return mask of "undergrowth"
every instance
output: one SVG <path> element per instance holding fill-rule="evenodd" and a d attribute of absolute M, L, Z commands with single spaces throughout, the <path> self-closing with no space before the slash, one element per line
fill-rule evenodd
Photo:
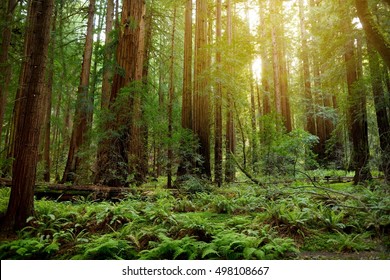
<path fill-rule="evenodd" d="M 70 202 L 61 202 L 44 199 L 35 201 L 35 215 L 27 220 L 27 226 L 18 232 L 17 239 L 4 239 L 0 241 L 0 259 L 292 259 L 299 258 L 300 251 L 323 251 L 339 253 L 377 250 L 381 246 L 384 258 L 389 258 L 390 204 L 387 186 L 377 183 L 370 186 L 354 186 L 347 184 L 328 185 L 326 189 L 318 189 L 313 186 L 296 184 L 289 186 L 275 185 L 264 188 L 248 184 L 228 185 L 221 188 L 210 189 L 206 192 L 174 192 L 158 187 L 151 191 L 141 190 L 118 202 L 98 202 L 83 198 Z M 0 191 L 0 211 L 5 212 L 9 195 L 9 189 L 3 187 Z"/>

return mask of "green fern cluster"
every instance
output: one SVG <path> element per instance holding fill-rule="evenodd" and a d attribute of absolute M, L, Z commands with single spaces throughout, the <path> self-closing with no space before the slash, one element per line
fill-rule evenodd
<path fill-rule="evenodd" d="M 79 253 L 72 257 L 72 259 L 87 259 L 98 260 L 121 259 L 137 259 L 137 252 L 135 248 L 131 244 L 129 241 L 121 239 L 114 235 L 107 234 L 103 236 L 93 239 L 88 243 L 76 246 Z"/>
<path fill-rule="evenodd" d="M 31 238 L 14 240 L 10 242 L 0 244 L 0 259 L 48 259 L 59 251 L 60 245 L 54 240 L 41 236 L 41 238 Z"/>

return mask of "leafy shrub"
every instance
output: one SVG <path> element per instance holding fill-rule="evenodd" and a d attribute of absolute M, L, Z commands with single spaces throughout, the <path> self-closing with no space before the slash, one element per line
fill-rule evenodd
<path fill-rule="evenodd" d="M 205 193 L 211 192 L 212 188 L 208 180 L 199 177 L 199 176 L 188 175 L 184 175 L 180 177 L 180 182 L 177 182 L 177 186 L 180 191 L 191 194 L 200 193 Z"/>

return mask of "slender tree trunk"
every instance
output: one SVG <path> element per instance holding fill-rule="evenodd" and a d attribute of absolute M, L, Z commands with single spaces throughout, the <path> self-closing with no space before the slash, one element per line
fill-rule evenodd
<path fill-rule="evenodd" d="M 47 83 L 46 102 L 45 106 L 46 113 L 45 111 L 44 134 L 44 150 L 43 154 L 44 168 L 44 173 L 43 175 L 45 183 L 50 181 L 51 161 L 50 155 L 51 139 L 51 121 L 52 99 L 53 84 L 54 72 L 54 60 L 56 44 L 55 36 L 56 32 L 57 9 L 55 9 L 52 25 L 52 36 L 50 44 L 50 52 L 48 68 L 47 74 L 48 78 Z"/>
<path fill-rule="evenodd" d="M 227 106 L 226 127 L 226 152 L 225 175 L 225 182 L 233 182 L 235 179 L 235 164 L 233 158 L 235 153 L 236 141 L 235 137 L 234 116 L 234 100 L 232 94 L 230 90 L 227 91 L 227 100 L 228 108 Z M 232 29 L 232 5 L 231 0 L 226 0 L 227 20 L 226 36 L 227 40 L 227 44 L 230 48 L 234 47 L 232 45 L 233 34 Z M 232 76 L 232 68 L 228 64 L 227 68 L 227 72 Z"/>
<path fill-rule="evenodd" d="M 311 135 L 316 135 L 316 129 L 315 124 L 313 102 L 311 86 L 311 82 L 309 62 L 309 49 L 307 43 L 307 34 L 304 10 L 303 0 L 299 0 L 299 12 L 300 20 L 301 42 L 301 55 L 303 72 L 304 88 L 304 92 L 306 107 L 306 129 Z"/>
<path fill-rule="evenodd" d="M 207 70 L 208 58 L 208 53 L 206 45 L 207 43 L 207 38 L 208 0 L 196 0 L 196 19 L 195 50 L 194 83 L 193 116 L 193 130 L 199 141 L 199 147 L 198 152 L 202 158 L 202 162 L 197 162 L 198 171 L 201 176 L 205 176 L 207 178 L 211 178 L 210 155 L 210 150 L 209 103 L 209 96 L 207 88 L 207 80 L 205 71 Z"/>
<path fill-rule="evenodd" d="M 222 168 L 222 159 L 223 155 L 222 148 L 222 90 L 222 84 L 220 78 L 217 81 L 215 92 L 215 130 L 214 155 L 215 173 L 214 171 L 215 183 L 220 187 L 223 181 Z M 220 51 L 222 40 L 222 0 L 217 0 L 216 13 L 216 39 L 217 47 L 216 58 L 217 76 L 221 76 L 222 72 L 221 57 L 221 51 Z"/>
<path fill-rule="evenodd" d="M 169 91 L 168 112 L 168 137 L 169 141 L 167 154 L 168 158 L 167 169 L 167 187 L 172 188 L 173 161 L 174 159 L 172 143 L 173 141 L 173 110 L 174 94 L 175 90 L 174 85 L 174 57 L 175 39 L 176 17 L 176 7 L 174 7 L 173 16 L 172 30 L 171 39 L 171 46 L 170 69 Z"/>
<path fill-rule="evenodd" d="M 277 115 L 281 116 L 285 128 L 288 133 L 292 130 L 291 113 L 289 102 L 288 90 L 287 67 L 285 54 L 284 29 L 283 23 L 282 0 L 276 0 L 271 2 L 271 10 L 272 32 L 271 32 L 273 51 L 273 62 L 274 78 L 275 106 Z"/>
<path fill-rule="evenodd" d="M 279 49 L 280 49 L 278 36 L 280 36 L 279 32 L 279 25 L 280 21 L 278 17 L 281 15 L 279 10 L 280 6 L 279 4 L 280 0 L 276 0 L 271 2 L 271 16 L 272 28 L 271 32 L 272 44 L 273 70 L 274 92 L 274 96 L 275 110 L 277 115 L 282 116 L 282 101 L 281 84 L 280 61 Z"/>
<path fill-rule="evenodd" d="M 270 89 L 269 81 L 270 79 L 270 63 L 269 58 L 267 52 L 267 42 L 269 37 L 267 33 L 267 30 L 265 22 L 266 18 L 266 1 L 262 0 L 259 0 L 260 20 L 260 26 L 262 26 L 261 32 L 263 40 L 262 50 L 261 53 L 262 69 L 261 74 L 262 72 L 261 82 L 262 86 L 263 106 L 263 115 L 267 115 L 271 113 Z"/>
<path fill-rule="evenodd" d="M 2 30 L 2 39 L 0 59 L 0 144 L 1 144 L 3 124 L 8 93 L 8 86 L 10 81 L 11 75 L 11 65 L 8 60 L 9 47 L 11 42 L 11 38 L 12 32 L 11 32 L 13 20 L 13 14 L 18 2 L 17 0 L 8 0 L 8 6 L 4 7 L 5 11 L 4 18 L 5 18 L 4 27 Z"/>
<path fill-rule="evenodd" d="M 315 57 L 313 62 L 314 74 L 314 100 L 316 108 L 315 110 L 316 116 L 315 115 L 316 125 L 316 136 L 318 137 L 319 141 L 314 148 L 315 153 L 317 154 L 320 161 L 324 161 L 326 157 L 326 153 L 325 152 L 326 148 L 325 144 L 326 140 L 326 133 L 325 122 L 324 118 L 320 112 L 323 110 L 323 106 L 324 104 L 323 100 L 322 87 L 321 74 L 320 69 L 318 65 L 318 61 Z"/>
<path fill-rule="evenodd" d="M 94 113 L 94 109 L 95 97 L 97 94 L 97 89 L 99 77 L 98 68 L 100 53 L 99 51 L 101 47 L 101 32 L 103 28 L 104 21 L 102 16 L 105 12 L 106 8 L 107 8 L 103 1 L 101 1 L 99 6 L 96 6 L 98 18 L 96 27 L 97 33 L 96 39 L 94 39 L 92 53 L 93 51 L 93 62 L 91 71 L 92 71 L 90 79 L 88 94 L 88 98 L 89 110 L 87 110 L 87 132 L 91 130 L 93 121 Z M 88 145 L 91 143 L 85 143 Z"/>
<path fill-rule="evenodd" d="M 105 39 L 105 43 L 103 63 L 103 72 L 102 89 L 101 108 L 106 109 L 108 108 L 110 96 L 111 85 L 111 81 L 113 73 L 112 68 L 112 52 L 110 48 L 110 44 L 112 43 L 112 35 L 111 33 L 113 28 L 114 14 L 114 0 L 107 0 L 106 15 Z"/>
<path fill-rule="evenodd" d="M 82 159 L 78 153 L 82 145 L 86 142 L 86 138 L 89 112 L 92 108 L 89 97 L 89 82 L 91 66 L 93 45 L 94 14 L 95 12 L 95 0 L 90 0 L 88 12 L 87 32 L 84 50 L 82 67 L 77 97 L 75 114 L 70 146 L 69 149 L 67 161 L 64 172 L 62 182 L 73 182 L 77 181 L 78 173 Z"/>
<path fill-rule="evenodd" d="M 182 100 L 181 125 L 184 130 L 192 131 L 192 111 L 193 107 L 192 100 L 192 0 L 186 0 L 185 13 L 185 20 L 184 43 L 183 77 Z M 178 182 L 180 182 L 182 176 L 192 173 L 193 160 L 189 154 L 185 152 L 188 147 L 181 149 L 180 156 L 180 161 L 177 172 Z M 189 145 L 183 139 L 181 145 Z"/>
<path fill-rule="evenodd" d="M 381 152 L 381 159 L 380 170 L 382 170 L 386 181 L 390 181 L 390 124 L 386 108 L 384 89 L 382 83 L 382 79 L 381 75 L 379 58 L 377 53 L 368 42 L 369 66 L 371 77 L 371 82 L 373 93 L 376 116 L 378 129 Z"/>
<path fill-rule="evenodd" d="M 15 102 L 19 104 L 19 113 L 17 117 L 17 124 L 15 150 L 15 160 L 13 166 L 13 174 L 11 194 L 6 215 L 4 219 L 4 223 L 3 228 L 7 230 L 14 230 L 21 229 L 26 223 L 26 219 L 33 214 L 34 208 L 34 187 L 35 183 L 40 131 L 40 127 L 42 123 L 42 110 L 44 95 L 46 91 L 45 82 L 46 61 L 50 36 L 50 30 L 53 7 L 53 0 L 43 0 L 41 1 L 29 1 L 29 6 L 27 16 L 27 27 L 25 35 L 24 58 L 21 74 L 20 83 L 20 99 Z"/>

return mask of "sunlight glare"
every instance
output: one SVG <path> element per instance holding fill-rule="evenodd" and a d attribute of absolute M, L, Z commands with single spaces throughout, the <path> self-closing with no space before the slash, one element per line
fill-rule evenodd
<path fill-rule="evenodd" d="M 252 72 L 254 76 L 254 79 L 258 82 L 260 81 L 262 72 L 262 62 L 260 58 L 258 57 L 254 59 L 252 63 Z"/>

